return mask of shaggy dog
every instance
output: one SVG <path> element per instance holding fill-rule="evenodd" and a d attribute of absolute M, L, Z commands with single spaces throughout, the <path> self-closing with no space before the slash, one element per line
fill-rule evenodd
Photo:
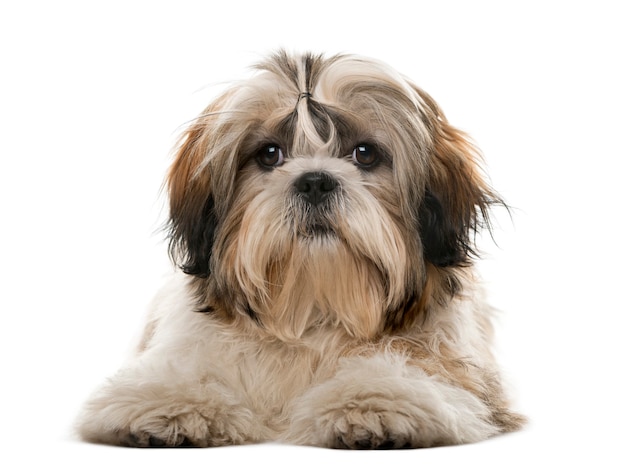
<path fill-rule="evenodd" d="M 510 410 L 491 351 L 490 311 L 472 267 L 474 233 L 489 226 L 489 207 L 503 203 L 481 176 L 478 153 L 463 133 L 452 127 L 431 97 L 384 63 L 355 56 L 291 55 L 281 51 L 260 64 L 254 77 L 231 87 L 207 107 L 184 134 L 168 177 L 170 251 L 180 270 L 156 297 L 136 357 L 88 400 L 79 423 L 79 434 L 88 441 L 135 446 L 214 446 L 276 440 L 292 443 L 341 448 L 407 448 L 473 442 L 519 428 L 524 419 Z"/>

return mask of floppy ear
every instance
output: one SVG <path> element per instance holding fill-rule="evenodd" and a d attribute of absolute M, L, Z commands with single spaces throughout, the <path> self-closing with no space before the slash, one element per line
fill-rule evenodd
<path fill-rule="evenodd" d="M 426 106 L 427 120 L 433 139 L 433 146 L 426 189 L 419 211 L 420 231 L 426 260 L 437 267 L 461 266 L 468 263 L 471 256 L 475 255 L 473 234 L 483 227 L 489 229 L 489 207 L 494 204 L 505 204 L 483 179 L 479 165 L 480 155 L 465 134 L 450 125 L 434 100 L 422 90 L 417 90 Z"/>
<path fill-rule="evenodd" d="M 211 254 L 217 223 L 214 200 L 211 189 L 210 173 L 207 169 L 199 173 L 200 167 L 208 151 L 209 137 L 206 125 L 199 119 L 183 136 L 173 164 L 170 169 L 167 179 L 170 204 L 169 223 L 170 255 L 180 266 L 185 273 L 201 277 L 209 276 Z"/>

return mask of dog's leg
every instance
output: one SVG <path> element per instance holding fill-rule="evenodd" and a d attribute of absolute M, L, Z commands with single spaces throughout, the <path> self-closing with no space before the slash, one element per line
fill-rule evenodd
<path fill-rule="evenodd" d="M 216 379 L 206 376 L 191 380 L 180 372 L 162 365 L 150 365 L 141 359 L 138 364 L 121 371 L 114 377 L 87 402 L 79 422 L 78 431 L 82 438 L 91 442 L 129 446 L 152 447 L 196 446 L 200 447 L 239 444 L 254 441 L 258 435 L 255 428 L 253 413 L 242 404 L 234 393 Z"/>
<path fill-rule="evenodd" d="M 427 374 L 423 370 L 408 364 L 406 358 L 387 354 L 382 354 L 372 357 L 352 357 L 342 359 L 334 377 L 312 388 L 295 402 L 293 412 L 293 423 L 286 438 L 297 443 L 337 448 L 370 449 L 426 447 L 480 441 L 500 431 L 489 421 L 490 411 L 482 401 L 470 392 Z"/>

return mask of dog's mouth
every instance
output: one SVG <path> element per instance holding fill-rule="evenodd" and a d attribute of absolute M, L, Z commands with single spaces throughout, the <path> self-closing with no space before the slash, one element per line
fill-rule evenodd
<path fill-rule="evenodd" d="M 337 237 L 337 230 L 335 225 L 332 221 L 332 217 L 331 213 L 323 212 L 320 210 L 309 210 L 297 219 L 294 220 L 296 228 L 296 234 L 299 238 L 306 239 L 319 239 Z"/>
<path fill-rule="evenodd" d="M 297 237 L 303 239 L 319 239 L 337 237 L 337 230 L 336 223 L 332 221 L 335 215 L 331 206 L 327 202 L 321 206 L 314 207 L 310 205 L 298 206 L 299 209 L 296 210 L 291 222 Z"/>
<path fill-rule="evenodd" d="M 298 230 L 298 236 L 301 238 L 308 239 L 325 238 L 336 237 L 336 232 L 332 226 L 328 223 L 316 222 L 310 222 L 312 223 L 307 223 Z"/>
<path fill-rule="evenodd" d="M 327 225 L 317 223 L 310 227 L 308 231 L 311 237 L 327 237 L 336 235 L 334 229 Z"/>

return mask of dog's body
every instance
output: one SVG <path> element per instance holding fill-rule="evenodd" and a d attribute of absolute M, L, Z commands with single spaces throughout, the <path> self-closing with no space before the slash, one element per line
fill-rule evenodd
<path fill-rule="evenodd" d="M 353 57 L 290 56 L 281 52 L 260 66 L 264 72 L 226 92 L 205 111 L 185 135 L 169 176 L 171 251 L 183 268 L 157 297 L 136 358 L 88 401 L 80 425 L 80 434 L 89 441 L 140 446 L 209 446 L 274 440 L 331 447 L 366 448 L 420 447 L 478 441 L 519 427 L 523 419 L 509 410 L 490 349 L 491 336 L 490 312 L 471 267 L 471 234 L 485 221 L 489 205 L 500 201 L 479 176 L 474 148 L 448 122 L 430 97 L 382 63 Z"/>

